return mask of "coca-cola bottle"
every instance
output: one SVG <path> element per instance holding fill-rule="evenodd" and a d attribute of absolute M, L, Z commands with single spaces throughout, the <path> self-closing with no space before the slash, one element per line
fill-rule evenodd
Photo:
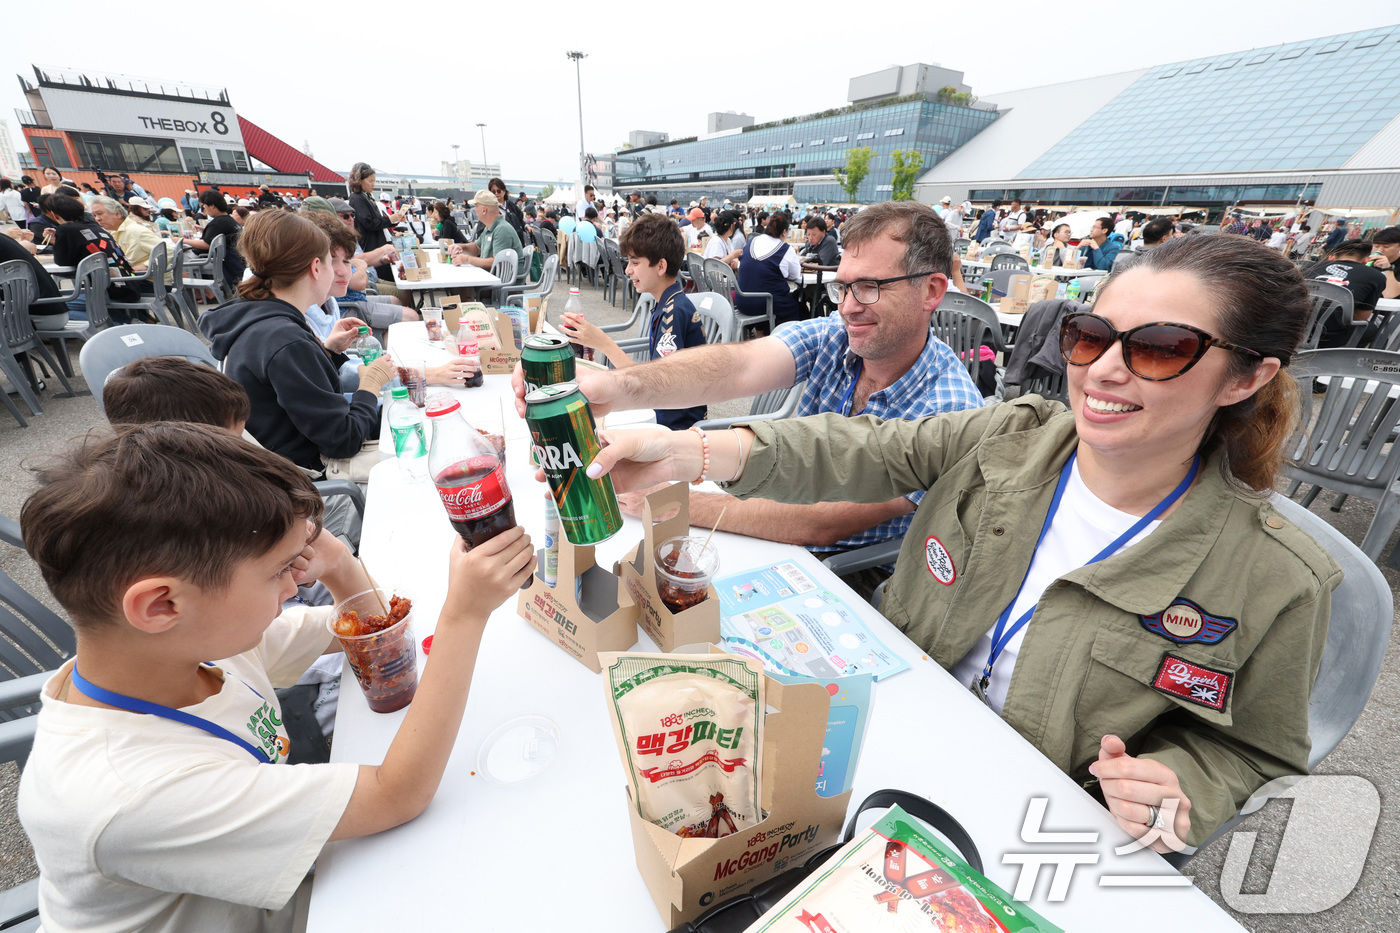
<path fill-rule="evenodd" d="M 432 423 L 433 433 L 428 461 L 428 468 L 454 528 L 470 548 L 486 541 L 516 525 L 512 500 L 502 463 L 490 441 L 470 425 L 461 413 L 459 403 L 448 395 L 429 398 L 426 413 Z"/>

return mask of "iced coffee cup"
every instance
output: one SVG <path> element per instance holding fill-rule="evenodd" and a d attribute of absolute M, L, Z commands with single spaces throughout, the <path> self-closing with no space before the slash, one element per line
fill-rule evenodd
<path fill-rule="evenodd" d="M 386 713 L 401 709 L 412 700 L 418 684 L 416 646 L 411 628 L 412 604 L 406 597 L 394 596 L 384 590 L 365 590 L 337 604 L 327 622 L 328 629 L 338 640 L 372 711 Z"/>
<path fill-rule="evenodd" d="M 682 536 L 666 539 L 656 549 L 657 590 L 662 600 L 672 613 L 679 613 L 703 601 L 706 597 L 710 581 L 719 568 L 718 552 L 713 543 L 707 545 L 705 539 L 700 537 Z"/>

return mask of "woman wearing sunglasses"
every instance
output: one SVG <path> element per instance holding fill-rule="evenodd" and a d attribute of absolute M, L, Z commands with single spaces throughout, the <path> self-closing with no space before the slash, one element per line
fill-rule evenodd
<path fill-rule="evenodd" d="M 1308 770 L 1308 696 L 1320 660 L 1338 567 L 1313 540 L 1276 514 L 1267 501 L 1297 409 L 1296 384 L 1285 368 L 1303 335 L 1310 302 L 1298 271 L 1277 253 L 1240 237 L 1191 237 L 1158 246 L 1103 286 L 1092 312 L 1067 316 L 1060 334 L 1071 408 L 1035 397 L 912 422 L 831 415 L 759 423 L 725 432 L 617 432 L 588 471 L 609 470 L 622 490 L 669 480 L 716 479 L 735 494 L 803 503 L 831 500 L 874 502 L 926 488 L 880 609 L 888 618 L 1066 772 L 1102 798 L 1121 826 L 1159 850 L 1199 845 L 1267 780 Z"/>

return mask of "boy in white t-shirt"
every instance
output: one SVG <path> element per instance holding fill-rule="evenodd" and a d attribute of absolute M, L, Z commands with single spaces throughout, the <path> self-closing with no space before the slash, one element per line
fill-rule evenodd
<path fill-rule="evenodd" d="M 18 810 L 40 866 L 39 913 L 46 930 L 255 931 L 290 929 L 294 895 L 326 842 L 380 832 L 415 818 L 433 798 L 457 735 L 486 619 L 527 580 L 534 560 L 529 540 L 518 527 L 469 551 L 455 540 L 448 562 L 449 589 L 416 694 L 381 765 L 284 764 L 289 745 L 273 688 L 292 684 L 332 643 L 325 608 L 277 613 L 299 583 L 320 579 L 337 600 L 370 588 L 363 570 L 338 539 L 321 531 L 322 502 L 313 485 L 290 461 L 206 425 L 160 422 L 116 427 L 110 435 L 89 437 L 38 474 L 40 485 L 21 513 L 26 547 L 77 629 L 77 653 L 46 684 L 32 753 L 21 781 Z"/>

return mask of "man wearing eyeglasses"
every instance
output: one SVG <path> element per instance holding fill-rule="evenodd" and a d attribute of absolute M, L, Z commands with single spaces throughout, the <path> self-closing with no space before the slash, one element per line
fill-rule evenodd
<path fill-rule="evenodd" d="M 598 417 L 610 409 L 682 408 L 754 396 L 806 382 L 795 415 L 823 413 L 914 419 L 982 406 L 982 397 L 959 358 L 930 331 L 930 318 L 946 291 L 954 254 L 945 226 L 928 205 L 911 201 L 881 203 L 863 209 L 842 226 L 845 251 L 827 289 L 838 314 L 796 322 L 763 339 L 685 349 L 662 359 L 611 372 L 578 371 L 579 384 Z M 691 492 L 691 523 L 761 538 L 803 545 L 823 556 L 903 536 L 923 492 L 877 504 L 827 503 L 791 505 L 760 499 L 739 500 L 724 494 Z M 888 574 L 881 569 L 848 576 L 847 582 L 867 595 Z M 643 492 L 619 495 L 623 509 L 639 515 Z M 523 414 L 524 381 L 516 371 L 517 406 Z"/>

